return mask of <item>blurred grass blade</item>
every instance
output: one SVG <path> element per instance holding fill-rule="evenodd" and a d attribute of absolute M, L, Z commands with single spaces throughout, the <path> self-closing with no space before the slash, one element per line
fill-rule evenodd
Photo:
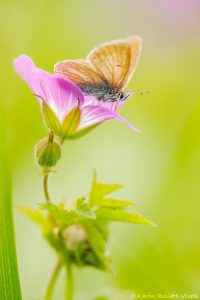
<path fill-rule="evenodd" d="M 15 244 L 13 224 L 12 208 L 11 189 L 9 174 L 7 164 L 4 133 L 2 113 L 0 110 L 0 299 L 5 300 L 22 300 L 21 295 L 17 264 Z"/>

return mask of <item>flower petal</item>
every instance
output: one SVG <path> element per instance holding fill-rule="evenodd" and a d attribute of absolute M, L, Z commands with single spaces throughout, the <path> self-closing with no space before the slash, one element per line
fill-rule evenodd
<path fill-rule="evenodd" d="M 81 117 L 79 125 L 78 130 L 80 130 L 89 126 L 92 126 L 96 124 L 101 123 L 107 120 L 112 119 L 117 119 L 126 124 L 128 127 L 137 132 L 141 131 L 140 130 L 136 128 L 131 124 L 124 118 L 120 115 L 115 112 L 108 109 L 100 105 L 98 106 L 91 105 L 89 106 L 84 106 L 82 109 L 81 113 Z"/>
<path fill-rule="evenodd" d="M 35 65 L 31 58 L 26 55 L 22 54 L 24 55 L 21 55 L 14 60 L 13 64 L 16 71 L 28 84 L 29 82 L 29 76 L 30 72 Z"/>
<path fill-rule="evenodd" d="M 33 68 L 31 72 L 31 79 L 30 84 L 34 94 L 35 94 L 42 98 L 50 107 L 55 113 L 59 120 L 62 122 L 64 118 L 74 107 L 78 105 L 82 106 L 84 102 L 84 98 L 81 91 L 74 83 L 67 79 L 63 76 L 59 75 L 53 75 L 49 73 L 38 68 Z"/>
<path fill-rule="evenodd" d="M 14 61 L 14 66 L 18 74 L 28 83 L 39 102 L 45 101 L 54 112 L 58 118 L 61 123 L 67 114 L 76 106 L 82 106 L 84 102 L 84 98 L 82 93 L 78 86 L 76 86 L 73 82 L 69 80 L 65 77 L 61 75 L 55 74 L 53 75 L 43 70 L 36 67 L 33 62 L 27 55 L 22 55 Z"/>

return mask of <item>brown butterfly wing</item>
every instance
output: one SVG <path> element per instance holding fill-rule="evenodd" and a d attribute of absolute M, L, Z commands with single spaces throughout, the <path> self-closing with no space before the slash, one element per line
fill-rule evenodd
<path fill-rule="evenodd" d="M 59 73 L 62 74 L 75 83 L 80 86 L 85 85 L 90 85 L 88 86 L 95 85 L 99 85 L 103 84 L 103 80 L 101 76 L 94 69 L 90 62 L 86 60 L 68 60 L 60 62 L 59 62 L 55 65 L 54 69 L 55 73 Z"/>
<path fill-rule="evenodd" d="M 95 71 L 106 81 L 108 82 L 110 87 L 115 90 L 116 89 L 120 90 L 126 87 L 133 73 L 141 51 L 142 41 L 140 37 L 135 36 L 124 39 L 115 41 L 101 45 L 90 52 L 88 59 L 94 67 Z"/>

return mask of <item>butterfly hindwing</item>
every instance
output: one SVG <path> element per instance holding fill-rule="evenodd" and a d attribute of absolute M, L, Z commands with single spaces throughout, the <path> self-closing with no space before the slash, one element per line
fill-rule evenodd
<path fill-rule="evenodd" d="M 55 69 L 55 73 L 59 73 L 64 75 L 69 79 L 73 81 L 78 85 L 85 84 L 100 84 L 104 81 L 103 80 L 99 74 L 94 70 L 90 63 L 86 60 L 82 59 L 83 60 L 68 60 L 60 62 L 58 62 L 55 66 L 54 71 Z"/>

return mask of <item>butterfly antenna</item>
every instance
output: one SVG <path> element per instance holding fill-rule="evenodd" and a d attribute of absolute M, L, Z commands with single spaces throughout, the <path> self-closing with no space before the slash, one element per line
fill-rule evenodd
<path fill-rule="evenodd" d="M 150 93 L 150 90 L 144 89 L 140 90 L 130 90 L 130 92 L 140 94 L 138 95 L 143 95 L 147 93 Z"/>
<path fill-rule="evenodd" d="M 150 90 L 140 90 L 139 93 L 139 95 L 143 95 L 142 96 L 147 93 L 150 93 Z"/>

